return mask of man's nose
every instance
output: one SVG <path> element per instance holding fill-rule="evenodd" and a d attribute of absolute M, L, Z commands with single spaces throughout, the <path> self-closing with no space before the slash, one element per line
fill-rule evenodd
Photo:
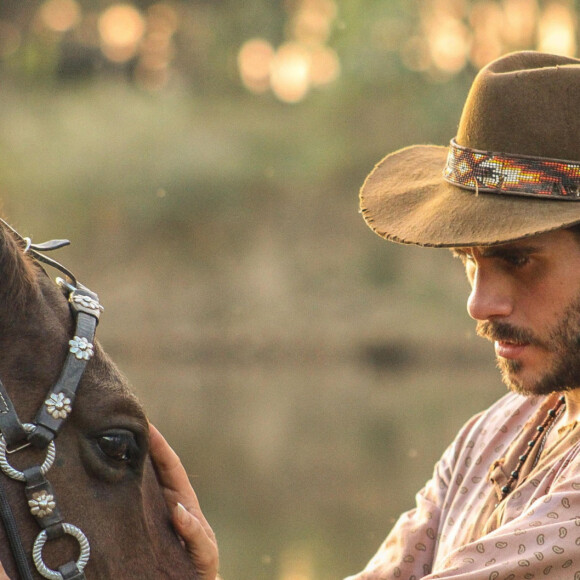
<path fill-rule="evenodd" d="M 487 320 L 499 317 L 507 317 L 513 312 L 513 303 L 509 289 L 509 284 L 499 276 L 489 272 L 485 272 L 478 268 L 474 275 L 471 285 L 472 289 L 467 302 L 467 309 L 470 316 L 476 320 Z"/>

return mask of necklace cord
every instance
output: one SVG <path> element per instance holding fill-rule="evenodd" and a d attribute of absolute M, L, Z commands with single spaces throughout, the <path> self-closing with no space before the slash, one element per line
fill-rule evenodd
<path fill-rule="evenodd" d="M 536 446 L 541 439 L 541 446 L 538 451 L 536 462 L 539 458 L 539 453 L 541 453 L 547 435 L 553 426 L 558 416 L 565 409 L 565 396 L 560 396 L 555 406 L 547 412 L 546 417 L 542 423 L 536 428 L 536 432 L 532 439 L 528 441 L 526 450 L 523 454 L 519 456 L 518 461 L 509 478 L 505 485 L 501 489 L 501 502 L 511 493 L 515 487 L 519 478 L 521 469 L 527 460 L 535 446 Z"/>

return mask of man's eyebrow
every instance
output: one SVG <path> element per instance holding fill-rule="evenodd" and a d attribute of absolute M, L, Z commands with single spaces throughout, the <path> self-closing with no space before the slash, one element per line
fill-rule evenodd
<path fill-rule="evenodd" d="M 515 254 L 519 254 L 519 255 L 536 253 L 541 250 L 541 247 L 536 244 L 530 244 L 524 245 L 522 244 L 507 245 L 493 246 L 482 249 L 481 256 L 485 258 L 502 257 Z"/>
<path fill-rule="evenodd" d="M 515 254 L 532 254 L 542 250 L 541 245 L 529 243 L 531 244 L 504 244 L 496 246 L 492 246 L 484 247 L 479 253 L 480 256 L 486 258 L 503 257 Z M 468 255 L 470 252 L 470 247 L 458 247 L 449 249 L 454 257 L 460 257 Z"/>

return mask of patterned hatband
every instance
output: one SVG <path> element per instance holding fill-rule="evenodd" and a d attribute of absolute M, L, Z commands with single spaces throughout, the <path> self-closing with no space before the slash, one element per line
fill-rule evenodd
<path fill-rule="evenodd" d="M 443 176 L 449 183 L 478 192 L 490 192 L 504 194 L 534 196 L 563 199 L 580 200 L 580 163 L 569 161 L 475 150 L 459 146 L 453 138 L 450 144 L 446 167 Z"/>

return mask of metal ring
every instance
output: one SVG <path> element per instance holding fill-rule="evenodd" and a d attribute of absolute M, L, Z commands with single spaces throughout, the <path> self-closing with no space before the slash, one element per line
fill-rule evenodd
<path fill-rule="evenodd" d="M 33 546 L 32 557 L 37 570 L 41 575 L 50 580 L 63 580 L 63 575 L 58 571 L 48 568 L 44 562 L 42 556 L 42 550 L 47 540 L 47 534 L 46 530 L 42 530 L 38 535 Z M 82 531 L 77 527 L 68 523 L 63 523 L 62 526 L 65 533 L 72 536 L 78 541 L 80 548 L 80 554 L 76 564 L 78 570 L 82 574 L 90 556 L 90 547 L 88 539 Z"/>
<path fill-rule="evenodd" d="M 26 481 L 24 473 L 15 469 L 8 461 L 6 456 L 7 450 L 6 442 L 4 436 L 0 434 L 0 468 L 5 474 L 13 479 L 24 482 Z M 54 441 L 51 441 L 47 448 L 46 457 L 40 468 L 42 475 L 46 474 L 53 464 L 55 459 L 56 453 Z M 23 426 L 26 432 L 29 433 L 35 429 L 35 425 L 28 423 L 24 423 Z"/>

